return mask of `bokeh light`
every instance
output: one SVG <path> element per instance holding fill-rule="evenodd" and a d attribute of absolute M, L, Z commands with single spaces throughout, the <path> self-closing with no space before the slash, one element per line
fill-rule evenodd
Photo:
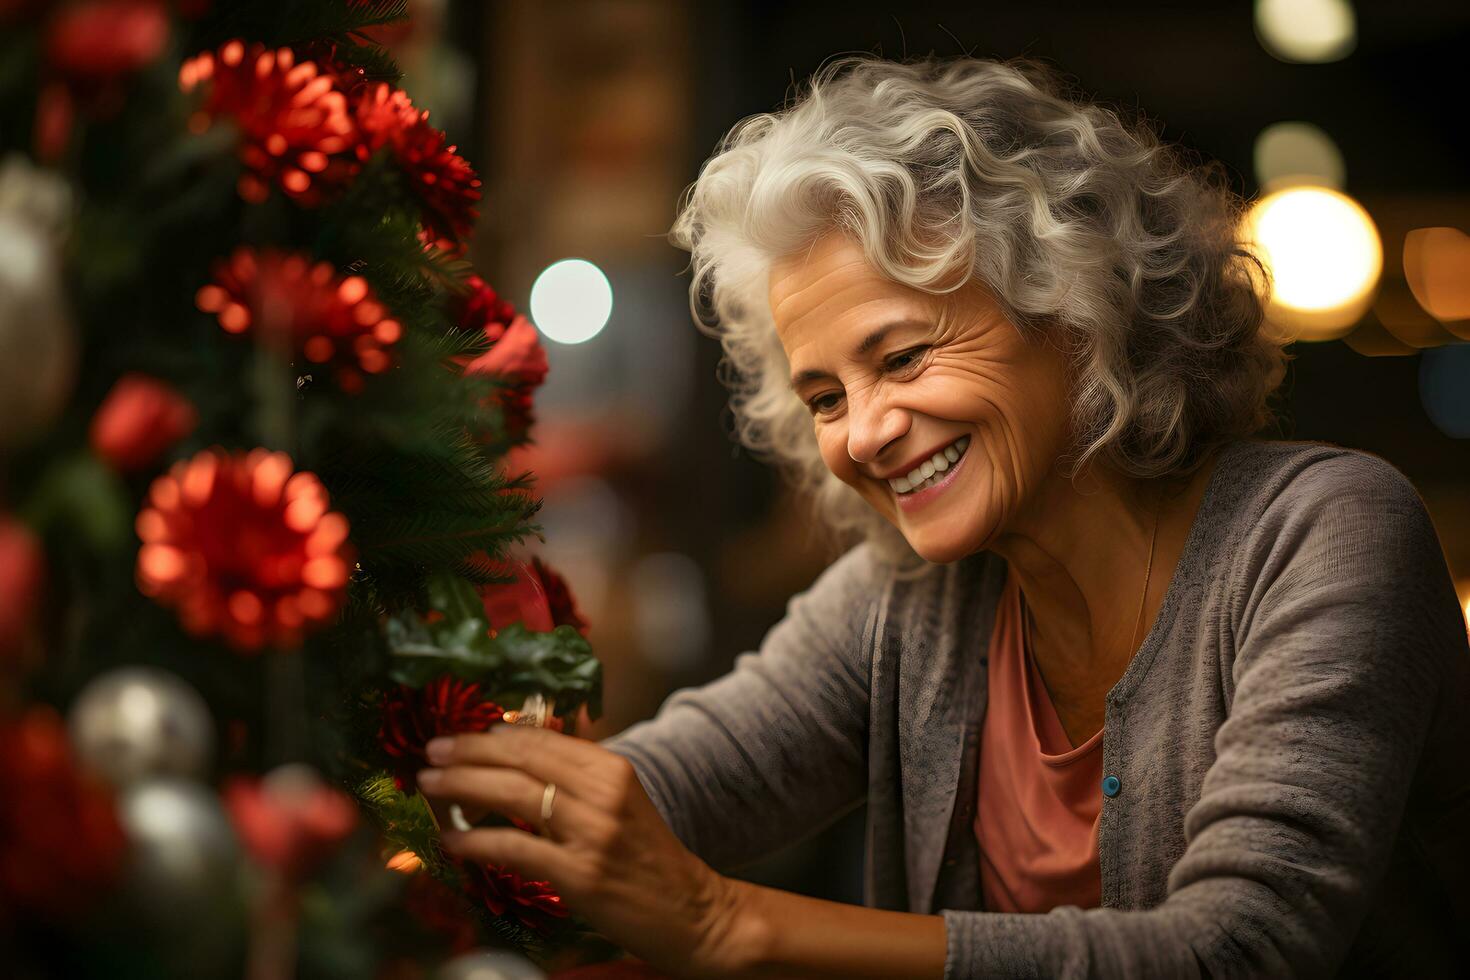
<path fill-rule="evenodd" d="M 1260 43 L 1272 55 L 1282 61 L 1298 63 L 1322 63 L 1341 60 L 1356 47 L 1356 17 L 1351 4 L 1345 0 L 1257 0 L 1255 8 L 1255 30 Z"/>
<path fill-rule="evenodd" d="M 1319 127 L 1303 121 L 1282 121 L 1269 126 L 1258 135 L 1254 148 L 1254 165 L 1258 182 L 1266 192 L 1301 184 L 1314 184 L 1341 190 L 1345 183 L 1345 166 L 1342 154 L 1329 135 Z"/>
<path fill-rule="evenodd" d="M 587 260 L 574 258 L 558 261 L 547 267 L 536 279 L 530 294 L 531 318 L 538 328 L 548 339 L 564 344 L 580 344 L 593 338 L 603 329 L 611 315 L 613 297 L 610 282 L 601 269 Z"/>
<path fill-rule="evenodd" d="M 1423 351 L 1420 356 L 1419 385 L 1420 399 L 1426 413 L 1438 429 L 1452 438 L 1470 439 L 1470 344 L 1451 344 Z"/>
<path fill-rule="evenodd" d="M 1247 215 L 1243 236 L 1254 245 L 1274 281 L 1267 317 L 1300 340 L 1329 340 L 1347 334 L 1371 304 L 1383 269 L 1382 245 L 1374 221 L 1356 201 L 1337 191 L 1321 187 L 1299 186 L 1272 193 L 1258 201 Z"/>
<path fill-rule="evenodd" d="M 1404 273 L 1410 289 L 1421 307 L 1453 333 L 1464 339 L 1470 339 L 1470 237 L 1458 229 L 1449 227 L 1418 228 L 1406 234 L 1404 251 Z"/>

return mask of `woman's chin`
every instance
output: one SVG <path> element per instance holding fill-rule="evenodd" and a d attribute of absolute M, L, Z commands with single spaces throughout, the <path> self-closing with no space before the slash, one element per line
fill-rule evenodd
<path fill-rule="evenodd" d="M 903 529 L 907 541 L 916 554 L 927 562 L 938 564 L 945 564 L 960 560 L 973 553 L 976 549 L 968 546 L 951 535 L 940 535 L 932 533 L 931 529 L 924 529 L 924 533 L 916 533 L 908 529 Z"/>

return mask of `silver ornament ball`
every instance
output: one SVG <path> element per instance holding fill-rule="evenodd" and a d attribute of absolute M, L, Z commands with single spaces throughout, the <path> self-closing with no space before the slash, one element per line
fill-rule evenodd
<path fill-rule="evenodd" d="M 214 728 L 207 704 L 196 690 L 174 674 L 155 668 L 138 666 L 114 669 L 98 676 L 81 691 L 69 714 L 70 737 L 79 758 L 119 788 L 153 776 L 173 776 L 196 779 L 206 775 L 213 752 Z"/>
<path fill-rule="evenodd" d="M 240 855 L 233 829 L 215 792 L 199 783 L 168 777 L 140 781 L 121 794 L 118 814 L 131 842 L 128 886 L 141 911 L 152 916 L 187 917 L 236 893 Z"/>
<path fill-rule="evenodd" d="M 70 189 L 63 179 L 33 167 L 16 155 L 0 162 L 0 449 L 21 447 L 32 442 L 45 432 L 61 411 L 72 388 L 78 355 L 78 339 L 65 298 L 61 272 L 60 248 L 70 210 Z"/>
<path fill-rule="evenodd" d="M 527 958 L 516 953 L 505 950 L 478 949 L 467 952 L 445 963 L 435 974 L 435 980 L 545 980 L 546 974 Z"/>

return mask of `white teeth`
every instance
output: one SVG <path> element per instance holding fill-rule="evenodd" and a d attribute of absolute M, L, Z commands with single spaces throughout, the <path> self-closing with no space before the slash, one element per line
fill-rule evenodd
<path fill-rule="evenodd" d="M 888 481 L 895 494 L 905 494 L 932 486 L 939 482 L 943 473 L 956 463 L 969 445 L 970 436 L 965 436 L 936 454 L 906 475 Z"/>

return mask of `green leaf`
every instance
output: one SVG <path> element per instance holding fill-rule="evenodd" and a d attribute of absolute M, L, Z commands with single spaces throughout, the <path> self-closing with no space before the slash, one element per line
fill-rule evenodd
<path fill-rule="evenodd" d="M 601 714 L 602 669 L 586 640 L 574 627 L 562 625 L 549 632 L 532 632 L 517 623 L 498 631 L 494 641 L 501 651 L 505 664 L 504 674 L 498 680 L 496 695 L 538 693 L 555 698 L 558 714 L 566 714 L 585 702 L 593 719 Z"/>
<path fill-rule="evenodd" d="M 401 849 L 407 849 L 416 854 L 425 865 L 426 870 L 438 877 L 443 877 L 448 868 L 438 843 L 438 830 L 428 804 L 421 794 L 407 795 L 397 788 L 391 776 L 386 773 L 376 773 L 359 784 L 356 791 L 359 798 L 370 807 L 386 838 Z"/>

